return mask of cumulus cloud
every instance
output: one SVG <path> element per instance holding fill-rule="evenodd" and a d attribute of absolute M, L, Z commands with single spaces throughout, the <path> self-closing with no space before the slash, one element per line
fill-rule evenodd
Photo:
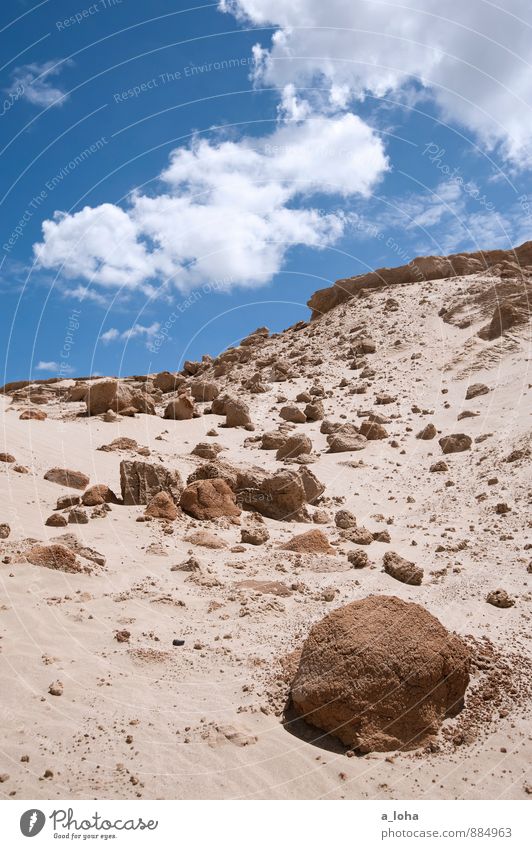
<path fill-rule="evenodd" d="M 115 328 L 110 328 L 101 334 L 100 338 L 104 343 L 108 343 L 119 340 L 126 341 L 136 338 L 141 337 L 145 338 L 147 345 L 160 330 L 160 322 L 155 322 L 148 326 L 136 323 L 131 327 L 122 332 Z"/>
<path fill-rule="evenodd" d="M 161 192 L 150 196 L 135 192 L 125 207 L 109 203 L 84 208 L 73 214 L 57 213 L 43 224 L 43 241 L 33 246 L 37 263 L 44 268 L 58 268 L 66 277 L 81 278 L 106 287 L 135 289 L 152 285 L 154 279 L 173 284 L 184 291 L 199 283 L 223 281 L 226 287 L 259 285 L 267 282 L 280 270 L 287 251 L 296 244 L 322 248 L 335 242 L 344 232 L 345 218 L 341 213 L 325 213 L 311 205 L 312 195 L 368 197 L 389 166 L 380 137 L 359 117 L 349 113 L 339 116 L 308 116 L 301 106 L 287 98 L 284 107 L 298 118 L 281 124 L 271 135 L 234 141 L 195 140 L 190 146 L 175 149 L 160 178 Z"/>
<path fill-rule="evenodd" d="M 254 51 L 257 81 L 278 87 L 289 103 L 294 96 L 294 86 L 320 85 L 328 89 L 331 106 L 344 108 L 371 95 L 380 98 L 391 92 L 399 93 L 416 80 L 434 99 L 444 120 L 461 125 L 478 136 L 487 149 L 497 148 L 509 159 L 518 164 L 531 164 L 532 90 L 530 83 L 530 44 L 532 17 L 529 0 L 508 0 L 502 5 L 479 0 L 448 0 L 443 6 L 439 0 L 428 0 L 410 7 L 401 0 L 350 0 L 299 0 L 289 3 L 284 0 L 220 0 L 219 8 L 248 23 L 278 26 L 269 45 L 256 44 Z"/>
<path fill-rule="evenodd" d="M 69 365 L 65 364 L 60 364 L 55 361 L 44 361 L 40 360 L 34 368 L 38 371 L 56 373 L 60 371 L 63 375 L 66 374 L 71 374 L 74 372 L 74 368 Z"/>
<path fill-rule="evenodd" d="M 11 95 L 23 98 L 34 105 L 46 107 L 53 106 L 62 106 L 68 96 L 53 80 L 61 71 L 65 64 L 69 63 L 54 61 L 49 61 L 44 63 L 31 63 L 15 68 L 12 74 L 11 84 L 8 90 Z"/>

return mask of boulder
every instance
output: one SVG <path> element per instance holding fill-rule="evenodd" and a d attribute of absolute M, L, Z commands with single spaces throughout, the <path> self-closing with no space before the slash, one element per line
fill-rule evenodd
<path fill-rule="evenodd" d="M 347 510 L 343 509 L 336 512 L 335 517 L 335 524 L 337 528 L 343 529 L 347 529 L 352 528 L 357 526 L 357 522 L 356 518 L 353 513 Z"/>
<path fill-rule="evenodd" d="M 348 553 L 347 558 L 349 562 L 353 567 L 358 569 L 368 567 L 371 562 L 369 559 L 368 554 L 362 550 L 358 549 Z"/>
<path fill-rule="evenodd" d="M 204 480 L 198 480 L 187 486 L 181 494 L 180 506 L 187 513 L 199 520 L 210 520 L 222 517 L 236 517 L 240 515 L 241 511 L 236 502 L 235 494 L 226 482 L 220 478 Z"/>
<path fill-rule="evenodd" d="M 287 434 L 280 430 L 263 433 L 261 440 L 260 448 L 264 450 L 277 450 L 281 448 L 287 440 L 288 438 Z"/>
<path fill-rule="evenodd" d="M 509 608 L 515 605 L 515 600 L 510 596 L 506 590 L 502 589 L 498 589 L 489 592 L 486 597 L 486 601 L 493 606 L 504 609 Z"/>
<path fill-rule="evenodd" d="M 307 403 L 304 410 L 304 413 L 308 421 L 314 421 L 323 420 L 325 414 L 323 402 L 321 400 L 317 400 L 310 403 Z"/>
<path fill-rule="evenodd" d="M 45 473 L 44 478 L 45 480 L 64 486 L 81 490 L 86 488 L 90 480 L 87 475 L 79 471 L 74 471 L 69 469 L 57 468 L 53 468 Z"/>
<path fill-rule="evenodd" d="M 5 523 L 0 523 L 0 539 L 6 539 L 9 537 L 11 530 L 9 524 Z"/>
<path fill-rule="evenodd" d="M 225 400 L 225 412 L 226 418 L 225 427 L 237 427 L 251 425 L 252 423 L 251 417 L 248 405 L 243 400 L 230 397 Z"/>
<path fill-rule="evenodd" d="M 218 443 L 199 442 L 194 448 L 191 453 L 192 454 L 206 460 L 215 460 L 218 454 L 223 451 L 223 446 Z"/>
<path fill-rule="evenodd" d="M 46 526 L 55 527 L 65 527 L 67 524 L 67 520 L 66 516 L 61 513 L 52 513 L 47 519 L 45 523 Z"/>
<path fill-rule="evenodd" d="M 430 466 L 429 471 L 433 473 L 440 472 L 448 472 L 449 468 L 446 462 L 442 460 L 440 460 Z"/>
<path fill-rule="evenodd" d="M 81 501 L 84 506 L 96 506 L 105 503 L 118 503 L 118 499 L 114 492 L 106 484 L 100 484 L 98 485 L 94 485 L 84 492 Z"/>
<path fill-rule="evenodd" d="M 287 404 L 281 408 L 279 415 L 283 420 L 294 423 L 305 423 L 307 420 L 307 418 L 303 410 L 302 410 L 294 404 Z"/>
<path fill-rule="evenodd" d="M 8 453 L 4 452 L 0 452 L 0 462 L 8 463 L 12 463 L 16 462 L 16 460 L 14 456 Z"/>
<path fill-rule="evenodd" d="M 69 388 L 65 394 L 64 399 L 67 402 L 81 402 L 85 400 L 87 392 L 89 388 L 89 384 L 84 382 L 80 382 L 82 383 L 77 383 Z"/>
<path fill-rule="evenodd" d="M 168 492 L 162 491 L 152 497 L 149 502 L 143 514 L 147 517 L 172 521 L 176 519 L 178 515 L 178 509 L 171 495 Z"/>
<path fill-rule="evenodd" d="M 420 605 L 406 602 L 396 597 L 379 595 L 359 600 L 337 609 L 313 626 L 304 644 L 297 671 L 291 685 L 290 695 L 293 708 L 305 721 L 330 734 L 361 753 L 418 748 L 438 731 L 446 717 L 454 716 L 461 710 L 469 680 L 470 651 L 462 640 L 448 632 L 440 622 Z"/>
<path fill-rule="evenodd" d="M 193 381 L 190 386 L 192 396 L 196 401 L 203 402 L 211 402 L 219 396 L 219 389 L 217 384 L 211 381 L 201 381 Z"/>
<path fill-rule="evenodd" d="M 121 492 L 124 505 L 147 505 L 152 498 L 161 491 L 167 492 L 177 504 L 179 500 L 183 486 L 179 472 L 158 464 L 151 464 L 146 462 L 125 460 L 120 463 L 120 474 Z"/>
<path fill-rule="evenodd" d="M 163 418 L 167 419 L 178 420 L 188 420 L 193 418 L 194 412 L 194 403 L 192 399 L 189 395 L 183 394 L 178 396 L 169 402 L 165 409 Z"/>
<path fill-rule="evenodd" d="M 466 391 L 465 398 L 467 400 L 483 395 L 487 394 L 491 391 L 487 385 L 480 383 L 476 383 L 469 386 Z"/>
<path fill-rule="evenodd" d="M 266 527 L 260 525 L 256 527 L 249 527 L 241 529 L 241 542 L 246 544 L 257 545 L 261 545 L 269 540 L 269 533 Z"/>
<path fill-rule="evenodd" d="M 362 422 L 359 428 L 359 432 L 368 440 L 377 440 L 387 438 L 389 434 L 383 425 L 373 421 L 366 420 Z"/>
<path fill-rule="evenodd" d="M 437 430 L 433 423 L 428 423 L 421 431 L 420 430 L 416 436 L 417 439 L 426 440 L 430 440 L 434 438 L 437 434 Z"/>
<path fill-rule="evenodd" d="M 153 379 L 153 385 L 155 389 L 159 389 L 164 394 L 178 390 L 183 385 L 187 382 L 184 376 L 167 371 L 163 371 L 155 375 Z"/>
<path fill-rule="evenodd" d="M 367 444 L 367 440 L 365 436 L 357 432 L 350 433 L 346 432 L 338 431 L 330 434 L 327 438 L 327 442 L 329 447 L 329 453 L 339 453 L 362 450 Z"/>
<path fill-rule="evenodd" d="M 386 552 L 383 559 L 383 566 L 385 572 L 394 578 L 406 584 L 415 585 L 421 585 L 424 573 L 423 569 L 412 562 L 405 559 L 394 552 Z"/>
<path fill-rule="evenodd" d="M 439 439 L 438 442 L 444 454 L 456 453 L 465 451 L 470 449 L 472 444 L 472 439 L 468 435 L 460 433 L 462 434 L 453 434 Z"/>
<path fill-rule="evenodd" d="M 80 504 L 81 498 L 77 495 L 66 495 L 58 497 L 55 510 L 63 510 Z"/>
<path fill-rule="evenodd" d="M 133 407 L 133 393 L 131 389 L 122 382 L 114 379 L 91 382 L 88 388 L 84 399 L 87 406 L 87 413 L 89 416 L 105 414 L 109 409 L 118 414 L 129 407 Z"/>
<path fill-rule="evenodd" d="M 307 554 L 316 554 L 335 555 L 336 551 L 330 544 L 328 538 L 324 532 L 318 529 L 314 529 L 297 535 L 281 546 L 281 550 Z"/>
<path fill-rule="evenodd" d="M 276 460 L 290 459 L 305 454 L 311 454 L 312 450 L 312 443 L 309 437 L 303 434 L 294 434 L 288 437 L 278 449 L 276 455 Z"/>

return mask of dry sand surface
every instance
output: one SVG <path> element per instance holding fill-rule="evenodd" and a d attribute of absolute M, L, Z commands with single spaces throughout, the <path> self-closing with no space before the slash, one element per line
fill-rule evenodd
<path fill-rule="evenodd" d="M 0 464 L 0 522 L 9 525 L 9 535 L 0 540 L 0 688 L 2 695 L 0 791 L 6 798 L 189 798 L 522 799 L 532 791 L 530 707 L 530 562 L 530 325 L 521 320 L 493 340 L 477 334 L 492 318 L 493 304 L 484 294 L 500 280 L 494 268 L 484 274 L 377 289 L 331 309 L 321 318 L 243 347 L 186 377 L 186 386 L 201 378 L 247 403 L 255 430 L 224 426 L 226 415 L 210 413 L 211 402 L 195 401 L 196 417 L 184 421 L 161 418 L 175 392 L 151 394 L 157 413 L 117 417 L 116 422 L 86 415 L 85 401 L 67 401 L 72 380 L 0 395 L 0 450 L 14 458 Z M 376 593 L 419 603 L 470 645 L 473 658 L 464 709 L 421 746 L 404 751 L 356 752 L 283 710 L 289 694 L 290 653 L 300 649 L 312 625 L 336 608 Z M 307 521 L 279 520 L 250 513 L 200 520 L 177 509 L 177 519 L 143 521 L 145 504 L 81 507 L 89 522 L 56 527 L 44 524 L 51 514 L 69 516 L 71 508 L 55 511 L 57 498 L 84 492 L 43 478 L 53 466 L 83 472 L 93 484 L 107 484 L 121 500 L 120 461 L 137 460 L 179 471 L 182 481 L 209 461 L 191 453 L 198 443 L 219 443 L 218 462 L 273 471 L 309 469 L 326 489 L 305 508 Z M 304 391 L 323 404 L 325 421 L 360 427 L 371 412 L 383 417 L 384 438 L 368 439 L 360 450 L 331 453 L 322 419 L 287 424 L 280 415 Z M 260 437 L 282 425 L 285 435 L 303 434 L 311 440 L 311 453 L 286 461 L 261 447 Z M 62 541 L 80 571 L 46 568 L 31 551 L 35 545 Z M 405 583 L 383 570 L 383 557 L 391 550 L 424 570 L 420 584 Z M 334 553 L 282 550 L 294 534 L 322 530 Z M 437 440 L 456 433 L 472 438 L 468 450 L 444 454 Z M 119 437 L 130 437 L 150 452 L 96 450 Z M 186 538 L 197 531 L 216 535 L 222 547 L 208 548 Z M 339 509 L 355 514 L 357 534 L 336 526 Z M 500 607 L 487 602 L 488 593 L 504 589 L 512 606 Z M 270 538 L 256 545 L 240 541 L 243 528 Z M 46 412 L 46 420 L 20 420 L 20 412 L 29 408 Z M 356 569 L 347 555 L 365 551 L 369 564 Z M 251 392 L 248 380 L 259 372 L 264 392 Z M 430 422 L 436 427 L 434 439 L 415 438 Z M 127 385 L 150 393 L 154 384 L 128 379 Z M 489 390 L 465 400 L 471 384 L 483 384 Z M 363 353 L 358 342 L 370 339 L 376 351 Z M 430 466 L 443 460 L 448 470 L 430 472 Z M 389 542 L 372 539 L 381 531 L 389 532 Z"/>

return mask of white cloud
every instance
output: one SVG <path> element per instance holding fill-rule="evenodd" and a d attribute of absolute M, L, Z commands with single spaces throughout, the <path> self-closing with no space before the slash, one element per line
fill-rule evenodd
<path fill-rule="evenodd" d="M 531 164 L 532 96 L 530 57 L 531 9 L 529 0 L 508 0 L 503 4 L 474 0 L 448 0 L 444 5 L 438 0 L 427 0 L 412 7 L 400 0 L 292 0 L 220 0 L 220 10 L 232 13 L 242 20 L 262 26 L 272 24 L 278 26 L 268 47 L 255 46 L 256 80 L 286 91 L 286 86 L 318 84 L 329 89 L 331 104 L 344 108 L 350 98 L 352 104 L 370 94 L 379 98 L 390 92 L 407 92 L 413 78 L 426 88 L 434 99 L 444 120 L 460 124 L 479 137 L 489 150 L 501 143 L 501 152 L 516 163 Z"/>
<path fill-rule="evenodd" d="M 22 97 L 34 105 L 46 107 L 63 105 L 67 97 L 66 93 L 51 80 L 60 73 L 64 66 L 71 62 L 59 61 L 49 61 L 41 64 L 31 63 L 15 68 L 12 74 L 11 84 L 8 90 L 13 96 Z"/>
<path fill-rule="evenodd" d="M 168 166 L 160 176 L 164 191 L 152 196 L 135 193 L 125 208 L 109 203 L 84 208 L 75 214 L 56 213 L 53 220 L 43 222 L 43 241 L 33 246 L 37 262 L 43 268 L 58 268 L 66 277 L 83 278 L 102 287 L 142 288 L 152 295 L 151 280 L 171 281 L 183 291 L 198 283 L 225 281 L 226 288 L 266 284 L 280 269 L 288 249 L 297 244 L 321 248 L 331 244 L 344 233 L 345 216 L 314 209 L 308 200 L 315 194 L 368 197 L 388 166 L 382 141 L 364 121 L 351 113 L 336 117 L 315 116 L 283 124 L 267 136 L 236 141 L 195 140 L 190 146 L 174 149 Z M 286 108 L 301 116 L 303 106 L 286 101 Z"/>
<path fill-rule="evenodd" d="M 106 344 L 110 342 L 119 340 L 128 341 L 134 338 L 143 337 L 146 339 L 146 344 L 148 344 L 160 329 L 160 322 L 155 322 L 148 326 L 136 323 L 131 327 L 122 332 L 115 328 L 110 328 L 100 335 L 100 339 Z"/>
<path fill-rule="evenodd" d="M 72 374 L 74 372 L 74 368 L 67 364 L 60 364 L 54 361 L 39 361 L 35 367 L 36 371 L 50 372 L 54 373 L 61 372 L 62 375 L 68 374 Z"/>

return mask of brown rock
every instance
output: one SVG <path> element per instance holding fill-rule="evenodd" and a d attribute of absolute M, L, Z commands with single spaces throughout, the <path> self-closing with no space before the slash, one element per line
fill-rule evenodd
<path fill-rule="evenodd" d="M 9 524 L 5 523 L 0 523 L 0 539 L 6 539 L 9 537 L 11 530 Z"/>
<path fill-rule="evenodd" d="M 456 715 L 462 707 L 469 678 L 470 653 L 466 645 L 457 637 L 449 633 L 438 620 L 422 607 L 390 596 L 372 596 L 339 608 L 313 626 L 304 644 L 298 669 L 291 686 L 291 698 L 294 710 L 308 722 L 362 752 L 416 748 L 435 734 L 446 717 Z"/>
<path fill-rule="evenodd" d="M 307 418 L 304 412 L 298 407 L 294 404 L 289 404 L 282 407 L 279 414 L 282 419 L 289 422 L 296 423 L 302 423 L 306 422 Z"/>
<path fill-rule="evenodd" d="M 420 431 L 418 433 L 416 437 L 417 439 L 426 440 L 430 440 L 434 438 L 437 434 L 437 430 L 433 423 L 429 423 Z"/>
<path fill-rule="evenodd" d="M 366 447 L 367 443 L 366 437 L 360 433 L 350 433 L 339 431 L 330 434 L 327 438 L 327 442 L 329 447 L 329 453 L 339 453 L 362 450 Z"/>
<path fill-rule="evenodd" d="M 515 605 L 515 600 L 503 589 L 498 589 L 489 592 L 486 597 L 486 601 L 493 606 L 500 608 L 509 608 Z"/>
<path fill-rule="evenodd" d="M 260 448 L 264 450 L 277 450 L 281 448 L 287 440 L 287 434 L 279 430 L 267 432 L 262 435 Z"/>
<path fill-rule="evenodd" d="M 80 504 L 80 496 L 74 495 L 66 495 L 58 497 L 55 510 L 62 510 Z"/>
<path fill-rule="evenodd" d="M 188 420 L 193 418 L 194 412 L 194 404 L 192 398 L 187 395 L 183 394 L 170 401 L 165 409 L 163 418 L 167 419 L 178 420 Z"/>
<path fill-rule="evenodd" d="M 89 416 L 105 414 L 109 409 L 118 414 L 127 408 L 132 406 L 133 393 L 130 388 L 123 383 L 117 380 L 104 380 L 90 383 L 84 400 L 87 406 L 87 413 Z"/>
<path fill-rule="evenodd" d="M 45 525 L 53 527 L 63 527 L 67 525 L 67 518 L 63 514 L 59 513 L 53 513 L 46 519 Z"/>
<path fill-rule="evenodd" d="M 387 438 L 389 434 L 383 425 L 373 421 L 366 420 L 362 422 L 359 428 L 360 433 L 368 440 L 377 440 Z"/>
<path fill-rule="evenodd" d="M 243 528 L 241 531 L 241 542 L 244 543 L 254 545 L 261 545 L 269 540 L 269 533 L 266 527 L 260 525 L 257 527 L 253 527 Z"/>
<path fill-rule="evenodd" d="M 27 561 L 35 565 L 71 573 L 84 571 L 77 559 L 73 551 L 61 544 L 52 544 L 50 545 L 36 545 L 32 547 L 26 555 Z"/>
<path fill-rule="evenodd" d="M 64 486 L 76 489 L 84 490 L 87 486 L 90 480 L 88 476 L 82 472 L 59 468 L 51 468 L 44 476 L 45 480 Z"/>
<path fill-rule="evenodd" d="M 232 398 L 227 398 L 225 402 L 226 427 L 236 427 L 250 425 L 252 422 L 248 405 L 240 399 Z"/>
<path fill-rule="evenodd" d="M 309 437 L 303 434 L 295 434 L 288 437 L 282 445 L 278 449 L 276 455 L 276 460 L 290 459 L 305 454 L 311 454 L 312 450 L 312 443 Z"/>
<path fill-rule="evenodd" d="M 347 558 L 353 567 L 358 569 L 368 567 L 371 562 L 366 552 L 362 550 L 356 550 L 348 553 Z"/>
<path fill-rule="evenodd" d="M 287 585 L 279 581 L 273 581 L 248 579 L 243 581 L 238 582 L 238 587 L 250 589 L 261 594 L 272 594 L 281 597 L 288 597 L 292 595 L 292 592 Z"/>
<path fill-rule="evenodd" d="M 185 512 L 200 520 L 210 520 L 224 516 L 228 517 L 239 516 L 241 511 L 237 505 L 235 494 L 224 480 L 217 478 L 206 480 L 199 480 L 186 487 L 181 496 L 180 506 Z"/>
<path fill-rule="evenodd" d="M 75 507 L 70 510 L 68 517 L 68 522 L 74 524 L 88 524 L 89 518 L 85 510 L 79 507 Z"/>
<path fill-rule="evenodd" d="M 383 559 L 383 566 L 385 572 L 394 578 L 406 584 L 415 585 L 420 585 L 424 574 L 423 569 L 412 562 L 403 558 L 395 552 L 386 552 Z"/>
<path fill-rule="evenodd" d="M 487 385 L 481 383 L 477 383 L 469 386 L 466 392 L 465 399 L 469 400 L 478 396 L 487 394 L 491 391 Z"/>
<path fill-rule="evenodd" d="M 0 455 L 0 462 L 9 463 L 14 463 L 15 461 L 15 457 L 9 453 L 1 452 Z"/>
<path fill-rule="evenodd" d="M 305 416 L 308 421 L 314 421 L 323 420 L 325 414 L 323 402 L 319 400 L 317 400 L 311 403 L 307 403 L 304 412 Z"/>
<path fill-rule="evenodd" d="M 144 515 L 153 518 L 162 519 L 172 521 L 176 519 L 178 515 L 178 510 L 174 501 L 168 492 L 161 491 L 151 498 L 145 511 Z"/>
<path fill-rule="evenodd" d="M 227 548 L 227 545 L 224 540 L 211 532 L 203 529 L 195 531 L 188 534 L 185 539 L 192 544 L 214 550 L 223 549 Z"/>
<path fill-rule="evenodd" d="M 217 443 L 199 442 L 194 448 L 191 453 L 194 455 L 207 460 L 215 460 L 219 453 L 223 450 L 223 446 Z"/>
<path fill-rule="evenodd" d="M 211 381 L 198 381 L 200 380 L 191 382 L 191 393 L 194 400 L 201 402 L 211 402 L 219 396 L 219 389 L 217 384 Z"/>
<path fill-rule="evenodd" d="M 153 384 L 154 388 L 158 389 L 164 394 L 178 390 L 182 385 L 186 383 L 186 379 L 182 376 L 168 371 L 164 371 L 157 374 L 153 379 Z"/>
<path fill-rule="evenodd" d="M 317 554 L 336 555 L 335 549 L 331 546 L 325 533 L 317 528 L 304 533 L 296 535 L 289 541 L 281 546 L 282 550 L 308 554 Z"/>
<path fill-rule="evenodd" d="M 58 681 L 52 682 L 49 686 L 48 691 L 51 695 L 56 696 L 62 696 L 64 687 L 62 681 L 56 680 Z"/>
<path fill-rule="evenodd" d="M 47 417 L 46 412 L 36 409 L 27 409 L 22 412 L 19 417 L 20 420 L 33 420 L 44 421 Z"/>
<path fill-rule="evenodd" d="M 347 529 L 351 528 L 356 527 L 357 523 L 356 518 L 353 513 L 347 510 L 343 509 L 336 512 L 335 517 L 335 523 L 337 528 L 343 529 Z"/>
<path fill-rule="evenodd" d="M 106 484 L 100 484 L 98 485 L 94 485 L 84 492 L 81 501 L 84 506 L 96 506 L 105 503 L 118 503 L 118 499 L 114 492 Z"/>
<path fill-rule="evenodd" d="M 465 434 L 453 434 L 448 436 L 440 438 L 438 441 L 441 448 L 444 454 L 456 453 L 465 451 L 470 449 L 472 444 L 472 438 Z"/>
<path fill-rule="evenodd" d="M 133 461 L 123 460 L 120 465 L 120 477 L 122 498 L 125 505 L 147 505 L 154 495 L 162 491 L 168 492 L 173 499 L 177 503 L 180 497 L 183 486 L 179 472 L 167 469 L 165 466 L 141 461 Z"/>
<path fill-rule="evenodd" d="M 448 472 L 449 468 L 446 462 L 441 460 L 431 465 L 429 471 L 434 473 L 437 472 Z"/>

